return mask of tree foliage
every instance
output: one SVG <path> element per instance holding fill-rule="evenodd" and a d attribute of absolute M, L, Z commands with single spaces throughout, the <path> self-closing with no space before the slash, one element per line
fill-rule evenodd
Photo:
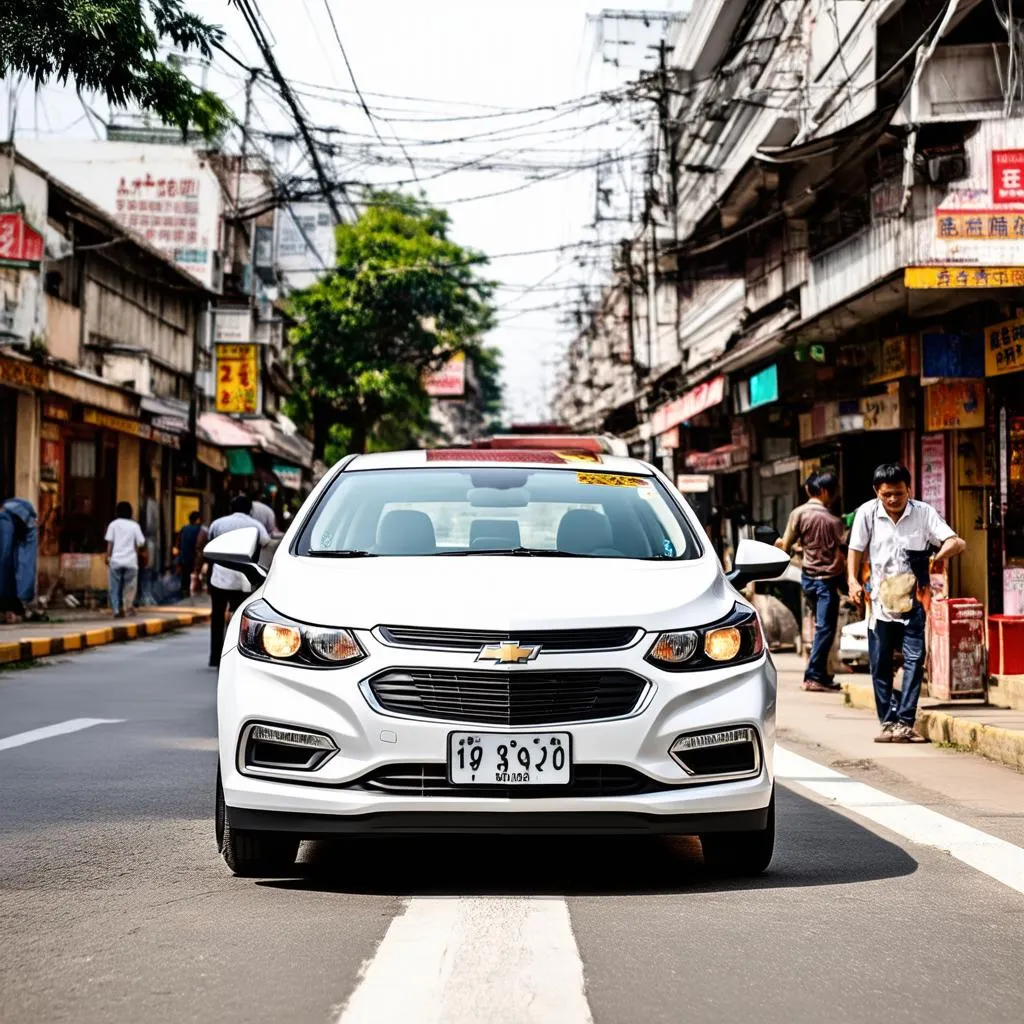
<path fill-rule="evenodd" d="M 301 424 L 313 425 L 315 450 L 319 456 L 330 441 L 332 455 L 342 448 L 362 452 L 376 447 L 406 447 L 430 432 L 429 401 L 421 385 L 424 370 L 439 368 L 454 352 L 465 352 L 469 361 L 491 365 L 489 402 L 501 404 L 495 353 L 482 347 L 479 339 L 493 325 L 492 283 L 478 274 L 486 258 L 451 241 L 447 214 L 412 196 L 374 191 L 357 221 L 337 227 L 337 265 L 331 273 L 291 298 L 291 311 L 299 323 L 292 331 L 292 357 L 296 386 L 290 414 Z"/>
<path fill-rule="evenodd" d="M 228 109 L 214 93 L 197 88 L 174 62 L 159 60 L 159 47 L 169 45 L 180 51 L 210 57 L 213 46 L 221 40 L 223 32 L 187 10 L 183 0 L 17 0 L 5 4 L 0 26 L 0 77 L 22 74 L 39 86 L 53 80 L 65 85 L 71 81 L 80 91 L 99 92 L 114 106 L 128 107 L 136 105 L 185 131 L 192 127 L 212 138 L 227 122 Z"/>

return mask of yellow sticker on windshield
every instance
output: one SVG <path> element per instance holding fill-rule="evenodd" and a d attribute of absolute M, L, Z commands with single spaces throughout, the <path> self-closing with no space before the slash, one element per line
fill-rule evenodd
<path fill-rule="evenodd" d="M 648 481 L 640 477 L 602 473 L 578 472 L 577 477 L 578 482 L 582 484 L 588 484 L 619 487 L 642 488 L 650 486 Z"/>
<path fill-rule="evenodd" d="M 594 453 L 558 450 L 554 452 L 557 457 L 566 462 L 601 463 L 601 457 Z"/>

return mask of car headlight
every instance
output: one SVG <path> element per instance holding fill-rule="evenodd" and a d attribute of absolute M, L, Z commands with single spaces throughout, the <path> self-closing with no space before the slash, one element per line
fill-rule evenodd
<path fill-rule="evenodd" d="M 365 653 L 349 629 L 309 625 L 292 620 L 275 611 L 266 601 L 258 600 L 242 611 L 238 645 L 240 652 L 248 657 L 278 663 L 288 663 L 320 668 L 337 667 L 352 663 L 365 657 Z"/>
<path fill-rule="evenodd" d="M 765 651 L 763 633 L 756 612 L 737 603 L 730 614 L 724 620 L 704 627 L 663 633 L 658 636 L 647 655 L 647 660 L 668 671 L 686 671 L 738 664 L 755 660 Z"/>

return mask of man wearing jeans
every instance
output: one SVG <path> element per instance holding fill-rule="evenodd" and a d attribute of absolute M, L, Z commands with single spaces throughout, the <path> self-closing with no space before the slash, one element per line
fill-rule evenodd
<path fill-rule="evenodd" d="M 813 643 L 804 678 L 803 689 L 812 692 L 830 692 L 841 689 L 828 671 L 830 654 L 836 633 L 840 601 L 839 588 L 843 573 L 843 557 L 841 546 L 843 527 L 841 520 L 830 512 L 829 508 L 835 497 L 838 479 L 831 471 L 810 476 L 805 484 L 808 501 L 794 509 L 789 518 L 784 536 L 775 543 L 788 554 L 795 543 L 800 543 L 803 555 L 802 589 L 815 613 L 815 630 Z"/>
<path fill-rule="evenodd" d="M 914 727 L 924 669 L 926 610 L 919 597 L 930 585 L 930 561 L 940 562 L 964 552 L 966 545 L 931 505 L 910 498 L 911 475 L 904 465 L 893 463 L 879 465 L 872 476 L 876 498 L 858 508 L 850 534 L 849 583 L 851 599 L 859 602 L 865 593 L 859 578 L 866 551 L 870 569 L 869 655 L 878 717 L 882 727 L 875 742 L 924 742 Z M 903 657 L 903 674 L 900 695 L 893 690 L 894 652 L 901 646 Z"/>

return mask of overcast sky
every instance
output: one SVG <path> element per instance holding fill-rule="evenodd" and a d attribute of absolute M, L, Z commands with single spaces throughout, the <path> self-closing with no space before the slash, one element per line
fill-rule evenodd
<path fill-rule="evenodd" d="M 643 149 L 644 128 L 630 121 L 628 108 L 601 105 L 492 117 L 505 111 L 555 104 L 613 87 L 635 76 L 658 32 L 633 21 L 586 21 L 602 9 L 592 0 L 523 0 L 511 5 L 486 0 L 396 0 L 373 4 L 328 0 L 358 82 L 377 120 L 384 146 L 375 137 L 370 123 L 350 93 L 351 85 L 322 0 L 261 0 L 259 6 L 282 73 L 296 83 L 311 123 L 340 128 L 341 155 L 334 163 L 346 176 L 389 182 L 411 179 L 413 173 L 394 137 L 401 137 L 429 199 L 450 208 L 456 241 L 496 256 L 489 273 L 505 285 L 499 295 L 502 323 L 488 339 L 502 348 L 509 418 L 530 419 L 542 415 L 558 359 L 572 331 L 559 322 L 576 294 L 560 287 L 580 281 L 599 282 L 611 251 L 607 248 L 506 258 L 498 254 L 553 248 L 590 239 L 612 242 L 626 230 L 623 224 L 604 223 L 598 235 L 587 226 L 594 221 L 596 170 L 591 166 L 601 153 L 625 154 Z M 36 95 L 26 86 L 18 98 L 18 134 L 50 139 L 64 135 L 87 138 L 103 128 L 90 123 L 74 93 L 51 85 Z M 263 63 L 240 14 L 223 0 L 188 0 L 190 7 L 227 30 L 227 46 L 249 65 Z M 242 115 L 245 73 L 219 55 L 206 80 Z M 269 86 L 254 90 L 253 128 L 288 132 L 291 124 Z M 483 158 L 538 165 L 512 171 L 448 170 L 449 164 Z M 626 200 L 619 162 L 602 171 L 616 201 Z M 299 149 L 285 146 L 278 153 L 292 168 L 302 161 Z M 425 146 L 422 141 L 447 140 L 485 132 L 495 133 L 472 140 Z M 677 0 L 655 9 L 685 9 L 688 0 Z M 616 8 L 638 10 L 646 5 L 620 0 Z M 106 105 L 93 99 L 92 108 L 105 117 Z M 532 183 L 530 175 L 550 175 L 553 180 Z M 464 200 L 516 188 L 507 195 Z M 367 163 L 383 154 L 388 164 Z M 588 266 L 574 263 L 581 251 Z M 562 169 L 584 164 L 575 174 Z M 618 57 L 619 69 L 606 61 Z"/>

